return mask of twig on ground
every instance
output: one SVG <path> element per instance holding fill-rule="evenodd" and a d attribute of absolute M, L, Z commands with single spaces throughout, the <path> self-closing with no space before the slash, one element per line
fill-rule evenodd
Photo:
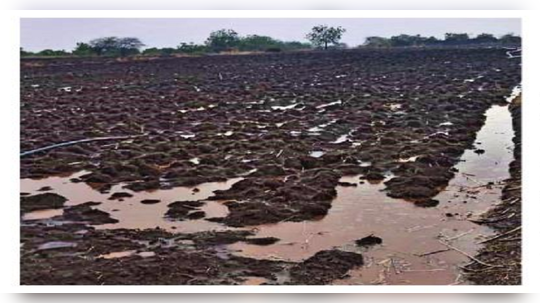
<path fill-rule="evenodd" d="M 508 216 L 503 216 L 492 219 L 483 219 L 479 220 L 469 219 L 469 221 L 475 223 L 479 224 L 494 223 L 509 219 L 515 216 L 516 214 L 514 213 L 512 213 Z"/>
<path fill-rule="evenodd" d="M 501 265 L 495 265 L 486 263 L 457 248 L 449 244 L 439 240 L 440 243 L 446 246 L 451 249 L 456 251 L 466 256 L 472 260 L 478 263 L 487 267 L 504 267 Z"/>
<path fill-rule="evenodd" d="M 513 233 L 517 231 L 521 230 L 521 226 L 518 227 L 513 229 L 509 231 L 491 238 L 484 240 L 478 243 L 479 244 L 484 244 L 486 243 L 500 238 Z"/>
<path fill-rule="evenodd" d="M 473 229 L 468 230 L 470 231 L 464 232 L 462 233 L 453 237 L 445 239 L 448 241 L 456 240 L 457 239 L 464 236 L 469 234 L 473 232 L 475 230 Z"/>
<path fill-rule="evenodd" d="M 446 249 L 441 249 L 425 253 L 419 254 L 414 254 L 414 255 L 419 257 L 423 257 L 439 253 L 449 251 L 451 250 L 448 248 Z"/>

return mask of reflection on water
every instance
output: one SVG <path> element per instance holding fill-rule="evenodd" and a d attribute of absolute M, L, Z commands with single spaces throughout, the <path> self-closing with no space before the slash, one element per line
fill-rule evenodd
<path fill-rule="evenodd" d="M 459 211 L 477 213 L 486 211 L 500 200 L 502 186 L 501 182 L 510 177 L 509 170 L 509 165 L 513 158 L 513 152 L 514 144 L 512 140 L 514 133 L 512 126 L 511 116 L 507 106 L 494 106 L 486 112 L 487 118 L 484 127 L 478 132 L 475 144 L 476 148 L 486 151 L 480 155 L 470 149 L 465 151 L 461 158 L 462 162 L 455 166 L 458 170 L 456 176 L 450 183 L 446 191 L 441 192 L 436 198 L 441 201 L 450 201 L 454 204 L 459 204 Z M 481 192 L 482 198 L 475 199 L 470 197 Z M 443 205 L 443 208 L 457 207 L 454 205 Z M 489 181 L 494 184 L 488 185 Z"/>
<path fill-rule="evenodd" d="M 155 253 L 151 251 L 146 251 L 137 253 L 137 251 L 135 250 L 129 250 L 127 251 L 113 252 L 105 254 L 100 255 L 96 258 L 111 259 L 122 258 L 131 256 L 136 255 L 140 256 L 144 258 L 151 257 L 155 256 Z"/>

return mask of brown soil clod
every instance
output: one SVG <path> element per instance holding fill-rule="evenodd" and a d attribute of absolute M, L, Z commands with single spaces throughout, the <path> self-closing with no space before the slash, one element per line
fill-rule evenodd
<path fill-rule="evenodd" d="M 141 200 L 140 203 L 145 204 L 156 204 L 161 202 L 161 200 L 155 199 L 143 199 L 145 200 Z"/>
<path fill-rule="evenodd" d="M 429 199 L 425 200 L 419 200 L 414 202 L 414 205 L 420 207 L 437 207 L 435 206 L 439 205 L 439 201 L 434 199 Z"/>
<path fill-rule="evenodd" d="M 179 201 L 168 204 L 168 208 L 169 208 L 165 214 L 165 218 L 173 220 L 187 220 L 185 219 L 192 220 L 204 218 L 205 214 L 203 211 L 198 211 L 199 208 L 204 205 L 204 202 L 198 201 Z"/>
<path fill-rule="evenodd" d="M 62 208 L 67 200 L 66 198 L 57 194 L 53 193 L 45 193 L 29 196 L 21 197 L 21 212 L 28 212 L 37 210 L 48 209 Z"/>
<path fill-rule="evenodd" d="M 270 245 L 275 243 L 279 241 L 279 239 L 274 237 L 266 237 L 262 238 L 248 238 L 244 240 L 244 242 L 255 245 Z"/>
<path fill-rule="evenodd" d="M 64 210 L 63 218 L 70 221 L 81 222 L 85 222 L 91 225 L 96 225 L 116 223 L 119 221 L 117 219 L 111 218 L 109 214 L 103 211 L 97 209 L 91 208 L 100 202 L 87 202 L 79 205 L 69 207 Z"/>
<path fill-rule="evenodd" d="M 114 192 L 109 198 L 109 200 L 121 200 L 121 199 L 133 197 L 133 195 L 129 193 L 125 192 Z"/>
<path fill-rule="evenodd" d="M 370 235 L 368 236 L 355 241 L 356 245 L 358 246 L 362 246 L 366 247 L 367 246 L 371 246 L 375 245 L 382 244 L 383 240 L 379 237 L 372 235 Z"/>
<path fill-rule="evenodd" d="M 293 266 L 290 271 L 291 279 L 291 284 L 310 285 L 318 285 L 327 284 L 336 279 L 343 277 L 349 270 L 363 265 L 364 261 L 362 255 L 355 253 L 336 250 L 327 250 L 317 252 L 316 254 L 301 263 Z"/>

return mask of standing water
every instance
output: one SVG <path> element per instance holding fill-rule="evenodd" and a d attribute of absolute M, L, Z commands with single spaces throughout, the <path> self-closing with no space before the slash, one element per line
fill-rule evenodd
<path fill-rule="evenodd" d="M 256 246 L 243 243 L 232 244 L 228 247 L 239 255 L 258 258 L 271 258 L 295 261 L 301 261 L 324 249 L 338 248 L 363 253 L 366 265 L 349 273 L 349 277 L 335 282 L 337 284 L 439 284 L 443 285 L 461 283 L 459 267 L 470 261 L 466 254 L 473 256 L 480 247 L 479 241 L 494 234 L 489 227 L 477 225 L 469 220 L 491 208 L 500 200 L 502 186 L 501 181 L 509 177 L 508 166 L 512 160 L 513 134 L 511 119 L 507 106 L 494 106 L 486 112 L 487 118 L 484 127 L 478 132 L 475 144 L 486 151 L 482 155 L 468 149 L 462 156 L 461 161 L 456 167 L 459 171 L 448 187 L 435 198 L 440 201 L 439 207 L 421 208 L 408 201 L 388 197 L 383 191 L 385 185 L 360 182 L 359 176 L 341 178 L 343 182 L 356 183 L 356 187 L 337 187 L 338 194 L 327 216 L 317 221 L 287 222 L 257 226 L 259 237 L 276 237 L 282 240 L 271 246 Z M 369 248 L 357 247 L 354 241 L 372 234 L 383 239 L 383 244 Z"/>
<path fill-rule="evenodd" d="M 349 272 L 349 276 L 334 282 L 340 284 L 448 284 L 461 283 L 459 266 L 465 265 L 481 246 L 479 242 L 484 238 L 493 235 L 493 231 L 470 221 L 500 201 L 502 186 L 501 181 L 509 177 L 508 166 L 512 160 L 513 134 L 510 114 L 506 106 L 494 106 L 486 112 L 487 120 L 477 135 L 475 147 L 486 151 L 480 154 L 468 149 L 456 167 L 459 171 L 444 191 L 434 198 L 441 202 L 437 207 L 421 208 L 408 201 L 386 197 L 383 183 L 374 184 L 361 181 L 358 176 L 343 177 L 341 181 L 355 183 L 356 187 L 337 187 L 337 195 L 328 214 L 319 220 L 259 225 L 247 228 L 255 231 L 257 237 L 278 237 L 280 241 L 267 247 L 238 242 L 227 247 L 234 254 L 255 258 L 300 261 L 310 257 L 321 250 L 334 248 L 361 253 L 365 260 L 365 265 Z M 121 202 L 108 200 L 109 194 L 102 194 L 83 183 L 71 183 L 68 177 L 53 177 L 37 180 L 21 179 L 21 191 L 36 194 L 42 186 L 51 186 L 54 192 L 66 197 L 68 206 L 90 201 L 102 202 L 95 207 L 109 213 L 120 222 L 95 227 L 102 228 L 150 228 L 159 227 L 178 232 L 194 232 L 212 230 L 234 230 L 223 225 L 202 219 L 178 222 L 163 219 L 168 203 L 181 200 L 204 200 L 211 196 L 215 190 L 226 190 L 241 178 L 231 179 L 226 182 L 204 183 L 195 188 L 185 187 L 136 193 L 123 189 L 121 185 L 112 186 L 111 193 L 123 191 L 134 195 Z M 218 201 L 207 201 L 201 210 L 206 211 L 206 217 L 222 217 L 227 215 L 228 209 Z M 23 221 L 45 219 L 61 214 L 61 210 L 46 210 L 24 214 Z M 356 246 L 355 241 L 372 234 L 383 239 L 382 244 L 367 248 Z M 160 199 L 158 204 L 143 204 L 139 202 L 145 199 Z"/>
<path fill-rule="evenodd" d="M 228 189 L 243 178 L 235 178 L 222 182 L 211 182 L 192 187 L 178 187 L 170 189 L 136 192 L 121 188 L 126 184 L 119 184 L 112 187 L 109 193 L 101 193 L 85 183 L 74 183 L 69 180 L 89 172 L 83 171 L 68 177 L 52 177 L 41 179 L 21 179 L 21 191 L 36 194 L 41 193 L 37 191 L 44 186 L 52 186 L 54 192 L 68 199 L 65 206 L 71 206 L 91 201 L 102 203 L 94 207 L 110 214 L 112 218 L 117 219 L 118 223 L 94 226 L 99 229 L 112 229 L 123 228 L 132 229 L 161 228 L 173 232 L 195 232 L 203 230 L 223 230 L 228 228 L 220 224 L 201 219 L 197 220 L 179 221 L 169 220 L 163 217 L 168 209 L 168 204 L 177 201 L 190 201 L 205 200 L 212 196 L 214 191 Z M 228 213 L 228 208 L 219 201 L 206 201 L 200 210 L 205 212 L 207 218 L 216 217 L 225 217 Z M 62 210 L 42 210 L 23 214 L 23 220 L 32 220 L 52 218 L 62 214 Z M 116 192 L 125 192 L 134 196 L 116 200 L 109 200 L 110 195 Z M 146 199 L 159 200 L 157 204 L 144 204 L 140 202 Z"/>

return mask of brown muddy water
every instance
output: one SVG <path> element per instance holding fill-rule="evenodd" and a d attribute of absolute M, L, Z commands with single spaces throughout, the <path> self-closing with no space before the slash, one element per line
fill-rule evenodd
<path fill-rule="evenodd" d="M 119 184 L 112 187 L 109 193 L 101 193 L 85 183 L 74 183 L 69 180 L 88 173 L 86 170 L 67 177 L 51 177 L 43 179 L 21 179 L 21 191 L 34 194 L 41 193 L 37 190 L 45 186 L 50 186 L 54 192 L 67 198 L 66 206 L 76 205 L 90 201 L 102 203 L 94 207 L 107 213 L 120 222 L 113 224 L 96 225 L 96 229 L 116 229 L 120 228 L 135 229 L 142 229 L 159 227 L 172 232 L 195 232 L 205 230 L 226 230 L 226 226 L 204 220 L 176 221 L 166 220 L 164 216 L 168 209 L 167 205 L 176 201 L 191 201 L 204 200 L 212 196 L 214 191 L 227 189 L 243 178 L 236 178 L 230 179 L 225 182 L 211 182 L 192 187 L 179 187 L 171 189 L 135 192 L 122 188 L 125 184 Z M 207 218 L 226 216 L 228 212 L 227 207 L 223 205 L 221 201 L 209 201 L 199 209 L 205 212 Z M 54 209 L 30 212 L 23 215 L 23 220 L 47 219 L 62 214 L 62 210 Z M 134 197 L 125 198 L 121 201 L 108 199 L 114 192 L 128 192 Z M 160 202 L 153 204 L 144 204 L 140 202 L 147 199 L 160 200 Z"/>
<path fill-rule="evenodd" d="M 499 202 L 502 186 L 501 181 L 509 177 L 508 166 L 512 160 L 513 134 L 511 119 L 507 106 L 494 106 L 486 112 L 487 118 L 484 127 L 478 132 L 475 146 L 486 151 L 480 155 L 471 150 L 467 150 L 456 167 L 459 171 L 451 182 L 435 199 L 440 201 L 439 206 L 428 208 L 417 207 L 411 202 L 386 196 L 383 183 L 373 184 L 361 181 L 358 176 L 343 177 L 341 181 L 357 184 L 356 188 L 337 186 L 337 195 L 328 214 L 318 220 L 299 222 L 286 222 L 247 227 L 256 232 L 256 237 L 276 237 L 281 240 L 273 245 L 261 246 L 239 242 L 225 247 L 233 254 L 255 258 L 300 261 L 309 257 L 321 250 L 334 248 L 363 253 L 366 265 L 350 271 L 348 276 L 333 283 L 339 284 L 464 284 L 459 267 L 465 265 L 480 247 L 479 241 L 494 234 L 489 228 L 470 222 Z M 163 218 L 168 204 L 175 201 L 204 200 L 213 195 L 213 191 L 227 189 L 242 178 L 231 179 L 225 182 L 205 183 L 195 187 L 178 187 L 174 189 L 135 193 L 122 188 L 122 184 L 114 186 L 108 194 L 103 194 L 82 183 L 73 183 L 68 180 L 85 172 L 66 177 L 53 177 L 37 180 L 21 179 L 21 191 L 36 194 L 41 187 L 49 186 L 57 193 L 68 199 L 67 205 L 74 205 L 90 201 L 103 202 L 95 207 L 111 214 L 119 223 L 95 226 L 99 228 L 151 228 L 160 227 L 173 232 L 193 232 L 213 230 L 236 230 L 220 224 L 209 222 L 203 219 L 175 222 Z M 227 216 L 228 211 L 221 201 L 207 201 L 201 210 L 206 211 L 206 218 Z M 45 219 L 60 215 L 63 210 L 43 210 L 24 214 L 22 221 Z M 383 239 L 383 244 L 366 248 L 357 246 L 354 241 L 372 234 Z M 128 192 L 135 195 L 121 202 L 107 199 L 115 192 Z M 135 253 L 131 251 L 101 256 L 107 258 L 121 257 Z M 143 199 L 159 199 L 159 204 L 140 204 Z M 245 284 L 259 284 L 263 282 L 260 278 L 254 278 Z M 441 125 L 441 131 L 445 131 L 445 125 Z M 406 161 L 417 160 L 413 157 Z"/>

